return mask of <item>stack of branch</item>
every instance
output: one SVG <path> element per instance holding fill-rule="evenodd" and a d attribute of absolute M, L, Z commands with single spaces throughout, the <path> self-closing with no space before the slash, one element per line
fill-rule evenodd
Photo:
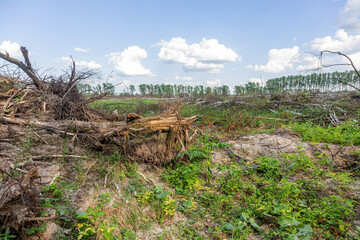
<path fill-rule="evenodd" d="M 263 106 L 275 113 L 284 112 L 288 114 L 282 114 L 283 117 L 293 121 L 311 121 L 326 125 L 328 124 L 337 125 L 350 118 L 355 117 L 357 110 L 360 106 L 359 101 L 352 99 L 350 93 L 343 94 L 337 93 L 313 93 L 309 94 L 300 92 L 286 96 L 287 97 L 277 96 L 281 98 L 272 99 Z"/>
<path fill-rule="evenodd" d="M 1 82 L 4 95 L 8 97 L 3 105 L 0 114 L 0 123 L 27 125 L 49 129 L 51 131 L 70 136 L 75 140 L 89 144 L 94 148 L 104 151 L 114 151 L 113 146 L 122 150 L 124 154 L 139 161 L 163 164 L 174 158 L 179 151 L 184 151 L 188 143 L 188 127 L 194 118 L 183 118 L 175 111 L 169 113 L 147 118 L 136 117 L 135 121 L 130 115 L 126 121 L 119 122 L 119 118 L 115 115 L 98 112 L 89 107 L 88 104 L 105 96 L 103 94 L 86 100 L 77 89 L 77 83 L 92 76 L 94 72 L 84 71 L 76 71 L 75 61 L 73 61 L 70 70 L 60 77 L 45 77 L 41 78 L 33 68 L 28 57 L 28 50 L 24 47 L 20 47 L 25 63 L 6 54 L 0 53 L 1 58 L 21 69 L 26 75 L 28 79 L 19 81 L 14 79 L 2 78 Z"/>
<path fill-rule="evenodd" d="M 0 58 L 16 66 L 18 71 L 24 73 L 19 77 L 6 76 L 6 74 L 0 74 L 0 132 L 0 141 L 15 142 L 20 140 L 21 133 L 26 132 L 29 126 L 33 129 L 40 129 L 43 133 L 66 137 L 71 139 L 71 143 L 110 153 L 121 151 L 130 160 L 160 165 L 168 163 L 177 156 L 180 152 L 185 151 L 189 143 L 189 128 L 195 117 L 183 118 L 175 111 L 151 117 L 143 118 L 135 114 L 129 114 L 122 119 L 114 114 L 105 113 L 93 110 L 88 104 L 102 98 L 106 94 L 86 99 L 78 92 L 77 83 L 92 76 L 93 72 L 85 71 L 75 71 L 75 60 L 69 71 L 60 77 L 40 77 L 31 65 L 26 48 L 21 47 L 25 63 L 6 54 L 0 53 Z M 9 227 L 20 230 L 28 222 L 36 220 L 39 214 L 38 208 L 39 194 L 34 184 L 34 180 L 39 177 L 39 172 L 34 169 L 17 178 L 11 175 L 11 170 L 4 168 L 2 163 L 0 167 L 0 174 L 2 178 L 0 185 L 0 226 L 3 229 Z M 7 129 L 8 134 L 4 133 L 1 129 Z M 4 162 L 11 162 L 11 158 Z M 44 144 L 48 144 L 44 139 Z"/>
<path fill-rule="evenodd" d="M 336 125 L 348 119 L 356 117 L 358 108 L 360 108 L 360 102 L 358 98 L 354 98 L 352 92 L 342 93 L 337 93 L 297 92 L 293 93 L 284 91 L 284 92 L 276 94 L 259 96 L 255 95 L 251 96 L 237 97 L 229 101 L 218 103 L 222 106 L 230 107 L 237 106 L 247 109 L 261 109 L 268 110 L 276 114 L 278 114 L 279 118 L 268 118 L 268 119 L 284 121 L 311 121 L 325 125 L 329 124 Z M 263 119 L 267 117 L 259 117 Z"/>
<path fill-rule="evenodd" d="M 7 100 L 1 102 L 0 113 L 5 114 L 24 117 L 33 114 L 39 115 L 45 119 L 64 120 L 64 119 L 73 120 L 96 121 L 108 119 L 108 115 L 95 111 L 88 106 L 89 103 L 105 96 L 105 94 L 86 100 L 78 90 L 77 85 L 80 82 L 90 78 L 97 73 L 90 71 L 77 71 L 75 61 L 73 61 L 69 71 L 58 77 L 50 76 L 41 77 L 32 66 L 28 57 L 29 53 L 25 47 L 21 47 L 21 51 L 24 57 L 25 63 L 6 54 L 0 53 L 0 58 L 22 70 L 22 79 L 15 79 L 4 76 L 0 78 L 0 98 Z M 110 118 L 115 119 L 112 115 Z"/>

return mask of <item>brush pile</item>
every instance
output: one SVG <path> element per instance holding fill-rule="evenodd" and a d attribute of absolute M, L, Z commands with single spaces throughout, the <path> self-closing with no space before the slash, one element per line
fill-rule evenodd
<path fill-rule="evenodd" d="M 74 60 L 69 71 L 59 77 L 49 76 L 41 77 L 31 65 L 26 47 L 20 47 L 25 63 L 6 54 L 0 53 L 0 58 L 4 60 L 4 64 L 0 67 L 0 202 L 0 228 L 5 229 L 9 227 L 20 231 L 26 222 L 34 220 L 42 220 L 38 217 L 39 211 L 38 205 L 39 193 L 37 186 L 42 176 L 35 167 L 29 171 L 23 170 L 14 162 L 31 162 L 38 157 L 45 158 L 47 156 L 31 156 L 21 155 L 19 159 L 13 159 L 8 153 L 6 144 L 19 142 L 20 136 L 30 128 L 45 143 L 49 142 L 48 136 L 52 134 L 62 138 L 68 138 L 71 145 L 81 145 L 87 149 L 111 153 L 118 150 L 130 160 L 158 165 L 166 164 L 187 148 L 189 141 L 188 132 L 191 122 L 196 118 L 183 118 L 175 111 L 164 113 L 156 116 L 145 118 L 135 114 L 128 114 L 123 116 L 97 111 L 91 108 L 88 104 L 104 97 L 106 94 L 95 96 L 91 98 L 84 98 L 77 88 L 78 83 L 92 77 L 95 73 L 91 71 L 77 71 Z"/>

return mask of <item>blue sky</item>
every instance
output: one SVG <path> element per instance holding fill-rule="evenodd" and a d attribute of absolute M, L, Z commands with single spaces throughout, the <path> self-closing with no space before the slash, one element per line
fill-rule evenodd
<path fill-rule="evenodd" d="M 0 52 L 8 51 L 13 57 L 21 57 L 18 49 L 19 45 L 26 46 L 30 50 L 32 60 L 41 70 L 52 69 L 55 73 L 59 73 L 58 69 L 67 69 L 70 55 L 76 60 L 79 67 L 86 67 L 100 71 L 104 80 L 112 72 L 111 82 L 115 84 L 122 82 L 136 85 L 144 83 L 199 84 L 213 86 L 224 84 L 231 86 L 243 84 L 249 81 L 264 82 L 270 78 L 297 73 L 317 67 L 317 60 L 314 56 L 302 53 L 310 51 L 316 53 L 322 50 L 341 51 L 360 61 L 360 0 L 260 0 L 256 1 L 226 0 L 167 1 L 153 0 L 112 1 L 56 0 L 0 0 Z M 326 61 L 330 63 L 344 60 L 329 57 Z"/>

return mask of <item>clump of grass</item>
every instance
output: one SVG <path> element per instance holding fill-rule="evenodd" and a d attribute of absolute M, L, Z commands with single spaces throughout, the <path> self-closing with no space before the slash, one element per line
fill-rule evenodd
<path fill-rule="evenodd" d="M 351 120 L 353 121 L 348 121 L 336 126 L 322 127 L 309 122 L 305 123 L 293 123 L 286 126 L 292 130 L 293 130 L 302 134 L 302 140 L 317 143 L 323 142 L 324 143 L 331 143 L 345 145 L 360 145 L 360 124 L 355 120 Z"/>

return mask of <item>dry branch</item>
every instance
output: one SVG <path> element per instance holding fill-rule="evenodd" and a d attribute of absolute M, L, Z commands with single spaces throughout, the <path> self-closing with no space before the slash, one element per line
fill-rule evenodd
<path fill-rule="evenodd" d="M 358 77 L 360 78 L 360 73 L 356 67 L 355 66 L 351 58 L 347 55 L 338 51 L 339 52 L 333 51 L 325 50 L 320 52 L 319 60 L 321 67 L 330 67 L 338 65 L 350 65 L 353 69 Z M 339 64 L 324 66 L 322 63 L 322 57 L 324 53 L 335 54 L 345 57 L 349 62 L 349 64 Z M 353 85 L 340 79 L 338 81 L 355 89 L 358 91 L 360 91 L 360 89 Z"/>
<path fill-rule="evenodd" d="M 26 63 L 26 65 L 22 62 L 16 59 L 11 57 L 7 54 L 4 54 L 0 52 L 0 58 L 1 58 L 7 61 L 16 65 L 17 66 L 27 74 L 32 80 L 34 84 L 37 88 L 39 90 L 44 90 L 43 84 L 42 82 L 37 76 L 36 72 L 32 69 L 28 56 L 28 52 L 26 48 L 25 47 L 21 47 L 21 50 Z"/>

